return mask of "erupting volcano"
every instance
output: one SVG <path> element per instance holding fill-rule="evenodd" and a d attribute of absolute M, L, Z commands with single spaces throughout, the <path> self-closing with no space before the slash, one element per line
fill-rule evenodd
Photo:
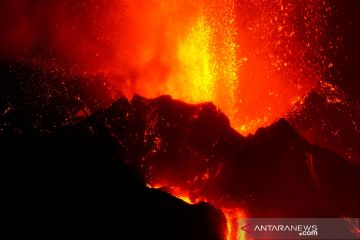
<path fill-rule="evenodd" d="M 239 240 L 252 239 L 241 228 L 249 217 L 280 217 L 284 218 L 307 217 L 360 217 L 358 182 L 360 175 L 360 105 L 356 69 L 359 46 L 354 32 L 359 23 L 357 14 L 351 11 L 357 4 L 355 0 L 344 3 L 332 0 L 321 1 L 263 0 L 202 0 L 198 1 L 136 0 L 47 1 L 11 0 L 0 2 L 0 115 L 0 141 L 5 162 L 15 167 L 9 188 L 18 192 L 10 194 L 21 207 L 14 210 L 17 228 L 38 230 L 36 226 L 44 224 L 54 231 L 60 230 L 43 219 L 52 219 L 57 227 L 71 215 L 76 216 L 65 226 L 69 231 L 80 221 L 86 222 L 78 231 L 91 233 L 90 228 L 113 232 L 118 227 L 128 234 L 137 227 L 142 227 L 153 237 L 160 239 L 204 239 Z M 62 206 L 49 215 L 46 210 L 52 203 Z M 92 217 L 90 206 L 99 203 Z M 42 209 L 42 196 L 50 202 Z M 133 239 L 143 237 L 140 233 L 134 233 Z M 30 200 L 24 204 L 20 201 L 30 196 Z M 53 189 L 46 195 L 46 189 Z"/>
<path fill-rule="evenodd" d="M 3 3 L 5 9 L 15 11 L 15 20 L 8 26 L 4 24 L 5 42 L 2 52 L 18 57 L 30 58 L 37 64 L 44 64 L 53 71 L 62 67 L 73 74 L 84 75 L 105 74 L 109 92 L 104 92 L 102 97 L 115 99 L 123 94 L 130 99 L 136 93 L 148 98 L 158 97 L 165 94 L 188 103 L 214 102 L 229 118 L 232 126 L 242 134 L 254 133 L 258 127 L 267 126 L 286 113 L 312 89 L 334 65 L 329 55 L 336 51 L 341 36 L 330 37 L 330 32 L 337 30 L 328 23 L 332 12 L 331 5 L 325 1 L 255 1 L 251 0 L 237 1 L 233 0 L 169 1 L 95 1 L 90 4 L 83 4 L 70 1 L 66 3 L 60 2 L 31 4 L 24 0 L 19 0 L 14 2 Z M 5 20 L 9 20 L 5 14 Z"/>

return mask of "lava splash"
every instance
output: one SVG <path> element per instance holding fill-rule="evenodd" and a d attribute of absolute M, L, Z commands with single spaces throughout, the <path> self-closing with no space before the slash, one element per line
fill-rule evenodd
<path fill-rule="evenodd" d="M 229 118 L 233 127 L 243 134 L 254 133 L 257 128 L 268 125 L 285 113 L 323 78 L 325 72 L 334 67 L 328 52 L 336 51 L 338 38 L 329 38 L 328 34 L 332 28 L 328 20 L 333 11 L 328 1 L 252 0 L 240 0 L 160 1 L 132 0 L 112 1 L 94 0 L 89 4 L 84 4 L 77 1 L 39 1 L 19 0 L 2 2 L 4 12 L 1 23 L 1 46 L 0 53 L 4 56 L 30 61 L 51 71 L 62 69 L 68 74 L 85 76 L 102 74 L 106 76 L 103 83 L 107 90 L 102 93 L 102 98 L 115 100 L 120 96 L 132 97 L 135 93 L 151 99 L 166 94 L 189 103 L 212 102 L 222 110 Z M 5 12 L 13 12 L 11 16 Z"/>

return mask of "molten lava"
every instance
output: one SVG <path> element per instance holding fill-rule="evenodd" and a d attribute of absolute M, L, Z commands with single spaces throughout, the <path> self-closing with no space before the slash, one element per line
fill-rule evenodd
<path fill-rule="evenodd" d="M 91 74 L 108 73 L 104 84 L 110 87 L 103 97 L 116 99 L 123 94 L 130 99 L 135 93 L 150 98 L 166 94 L 188 103 L 212 102 L 224 112 L 230 120 L 232 126 L 242 134 L 254 133 L 259 127 L 267 126 L 289 111 L 294 104 L 303 97 L 323 78 L 324 72 L 333 66 L 326 52 L 336 50 L 336 42 L 326 41 L 327 18 L 332 9 L 326 1 L 256 0 L 189 0 L 173 1 L 163 0 L 157 1 L 139 0 L 107 1 L 96 0 L 87 5 L 74 1 L 52 1 L 26 13 L 26 0 L 18 0 L 3 7 L 13 10 L 16 19 L 9 29 L 0 29 L 5 32 L 9 42 L 14 42 L 13 35 L 19 43 L 15 43 L 17 49 L 26 49 L 21 57 L 32 55 L 35 62 L 41 64 L 54 58 L 56 63 L 51 67 L 57 69 L 59 65 L 76 74 Z M 224 210 L 228 220 L 228 239 L 245 239 L 237 233 L 240 218 L 245 215 L 243 210 L 221 206 L 209 199 L 198 196 L 194 199 L 193 193 L 176 185 L 166 190 L 189 203 L 207 201 Z M 0 53 L 20 54 L 7 45 Z M 47 40 L 49 49 L 41 49 Z M 36 39 L 33 35 L 40 36 L 45 35 L 44 39 Z M 47 54 L 37 56 L 38 49 Z M 16 12 L 17 4 L 25 6 Z M 156 183 L 156 187 L 167 185 Z M 28 26 L 24 32 L 24 23 Z M 44 26 L 46 34 L 41 32 Z"/>
<path fill-rule="evenodd" d="M 323 77 L 324 72 L 333 64 L 327 57 L 324 29 L 328 26 L 326 19 L 332 10 L 326 2 L 302 1 L 303 2 L 283 1 L 224 0 L 220 1 L 204 0 L 191 4 L 185 0 L 179 4 L 162 4 L 151 6 L 157 14 L 143 17 L 147 23 L 137 24 L 134 30 L 136 34 L 149 40 L 145 43 L 141 41 L 135 51 L 140 55 L 135 58 L 142 60 L 135 66 L 136 80 L 134 85 L 131 76 L 126 77 L 128 82 L 120 88 L 129 99 L 136 93 L 149 98 L 153 98 L 165 94 L 188 103 L 212 102 L 228 116 L 233 127 L 243 134 L 253 133 L 260 127 L 267 126 L 289 111 L 294 104 L 305 96 Z M 156 29 L 158 36 L 144 28 Z M 334 49 L 336 43 L 330 43 Z M 159 23 L 160 19 L 165 23 Z"/>
<path fill-rule="evenodd" d="M 205 198 L 198 198 L 194 199 L 191 193 L 178 187 L 170 187 L 156 184 L 152 186 L 148 184 L 148 187 L 158 189 L 160 189 L 169 193 L 185 202 L 189 204 L 196 204 L 202 201 L 207 202 L 212 204 L 216 207 L 222 210 L 225 216 L 227 223 L 227 227 L 226 240 L 246 240 L 246 232 L 241 230 L 240 228 L 246 225 L 246 214 L 244 210 L 236 208 L 225 208 L 222 206 L 220 206 L 210 200 L 210 201 Z"/>
<path fill-rule="evenodd" d="M 165 93 L 189 103 L 213 102 L 227 113 L 230 118 L 233 119 L 236 107 L 236 93 L 238 82 L 238 70 L 237 57 L 238 45 L 236 42 L 236 35 L 234 9 L 234 1 L 220 1 L 220 4 L 210 3 L 214 5 L 205 9 L 189 27 L 183 39 L 179 40 L 177 52 L 177 56 L 179 67 L 170 75 L 166 85 Z"/>
<path fill-rule="evenodd" d="M 6 1 L 2 7 L 5 12 L 12 12 L 11 16 L 5 15 L 1 17 L 0 31 L 2 32 L 0 54 L 7 56 L 14 56 L 18 59 L 29 59 L 35 63 L 53 71 L 63 69 L 73 75 L 90 75 L 105 74 L 103 85 L 108 88 L 108 92 L 104 92 L 102 97 L 110 101 L 125 95 L 130 99 L 135 93 L 151 99 L 166 94 L 188 103 L 212 102 L 222 110 L 229 118 L 233 127 L 243 134 L 253 133 L 260 127 L 267 126 L 283 115 L 319 81 L 323 79 L 324 73 L 335 66 L 327 54 L 337 50 L 337 42 L 329 38 L 327 33 L 332 31 L 328 18 L 332 14 L 331 7 L 327 1 L 255 0 L 208 0 L 192 1 L 188 0 L 172 1 L 162 0 L 158 1 L 136 0 L 109 1 L 95 0 L 90 4 L 83 4 L 73 0 L 48 2 L 42 0 L 31 3 L 27 0 Z"/>

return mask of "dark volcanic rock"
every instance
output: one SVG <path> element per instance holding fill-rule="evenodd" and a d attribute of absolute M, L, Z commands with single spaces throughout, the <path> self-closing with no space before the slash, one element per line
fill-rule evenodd
<path fill-rule="evenodd" d="M 26 135 L 49 135 L 77 122 L 80 118 L 85 117 L 91 112 L 110 105 L 113 101 L 105 94 L 108 90 L 104 84 L 104 80 L 102 76 L 90 76 L 80 77 L 74 76 L 61 70 L 56 67 L 50 71 L 42 68 L 33 63 L 6 62 L 0 55 L 0 135 Z"/>
<path fill-rule="evenodd" d="M 7 188 L 5 192 L 7 203 L 3 205 L 10 214 L 7 222 L 16 229 L 12 233 L 25 233 L 48 236 L 62 235 L 67 237 L 73 231 L 80 236 L 118 236 L 129 239 L 224 239 L 225 225 L 223 214 L 207 204 L 189 205 L 161 191 L 145 187 L 145 182 L 181 187 L 190 191 L 194 198 L 201 196 L 218 206 L 244 208 L 250 216 L 265 217 L 319 217 L 360 216 L 358 183 L 360 179 L 359 167 L 336 154 L 309 143 L 294 130 L 287 121 L 281 119 L 268 128 L 261 129 L 253 136 L 243 137 L 231 128 L 225 115 L 211 103 L 189 105 L 166 96 L 151 100 L 136 96 L 130 101 L 122 97 L 106 109 L 98 111 L 74 125 L 78 120 L 72 116 L 84 108 L 94 110 L 100 107 L 99 101 L 82 100 L 87 96 L 79 93 L 80 86 L 53 81 L 50 76 L 17 65 L 12 69 L 1 65 L 1 92 L 0 145 L 2 169 Z M 54 79 L 64 80 L 59 76 Z"/>
<path fill-rule="evenodd" d="M 130 102 L 124 98 L 117 101 L 110 108 L 96 113 L 86 120 L 67 130 L 77 135 L 98 136 L 107 136 L 115 141 L 126 160 L 141 167 L 148 181 L 157 182 L 164 182 L 171 185 L 188 182 L 187 186 L 196 187 L 204 182 L 200 180 L 193 182 L 194 177 L 216 172 L 227 157 L 233 153 L 233 149 L 242 145 L 244 138 L 232 129 L 226 116 L 210 103 L 191 105 L 178 101 L 173 100 L 168 96 L 164 96 L 151 100 L 146 99 L 136 95 Z"/>
<path fill-rule="evenodd" d="M 173 186 L 179 186 L 192 190 L 194 197 L 203 196 L 222 206 L 241 206 L 248 210 L 250 215 L 266 217 L 303 217 L 356 216 L 360 213 L 358 203 L 360 198 L 357 186 L 359 178 L 359 166 L 351 163 L 336 154 L 309 143 L 296 132 L 286 120 L 281 119 L 268 128 L 259 129 L 255 135 L 244 138 L 233 130 L 225 116 L 212 104 L 189 105 L 173 100 L 168 96 L 150 100 L 136 96 L 130 102 L 125 99 L 121 99 L 108 109 L 98 112 L 84 122 L 76 125 L 71 131 L 91 136 L 108 136 L 114 139 L 127 160 L 140 167 L 149 182 L 164 183 Z"/>
<path fill-rule="evenodd" d="M 281 119 L 270 127 L 258 130 L 254 136 L 250 136 L 241 150 L 237 151 L 235 157 L 226 161 L 221 172 L 214 182 L 218 189 L 216 190 L 209 184 L 209 192 L 215 191 L 215 193 L 224 192 L 229 195 L 232 200 L 237 199 L 243 201 L 245 206 L 253 216 L 262 217 L 317 217 L 358 216 L 360 210 L 357 203 L 360 199 L 360 194 L 357 188 L 360 172 L 359 166 L 351 163 L 334 153 L 307 143 L 285 120 Z"/>
<path fill-rule="evenodd" d="M 297 105 L 292 113 L 288 117 L 289 121 L 295 129 L 310 142 L 332 150 L 349 160 L 360 165 L 360 103 L 349 99 L 338 88 L 331 86 L 324 87 L 318 92 L 312 91 L 314 92 L 309 93 L 302 103 Z"/>
<path fill-rule="evenodd" d="M 2 174 L 5 180 L 5 189 L 3 189 L 2 217 L 6 223 L 5 227 L 13 237 L 21 236 L 42 238 L 73 237 L 98 237 L 102 239 L 111 239 L 115 238 L 124 239 L 211 239 L 218 240 L 225 239 L 226 223 L 222 212 L 205 203 L 190 205 L 160 190 L 147 188 L 142 178 L 136 169 L 123 162 L 120 155 L 113 149 L 117 147 L 109 138 L 97 137 L 91 138 L 71 135 L 52 137 L 18 137 L 14 138 L 6 137 L 0 137 Z"/>
<path fill-rule="evenodd" d="M 89 237 L 131 239 L 223 239 L 226 228 L 224 216 L 220 211 L 205 203 L 190 205 L 166 193 L 146 187 L 142 175 L 137 168 L 129 164 L 129 156 L 134 157 L 143 152 L 140 145 L 135 143 L 125 152 L 114 137 L 101 130 L 106 125 L 91 126 L 98 134 L 81 134 L 81 124 L 63 132 L 67 127 L 79 120 L 78 113 L 86 114 L 110 103 L 108 98 L 104 97 L 105 88 L 101 77 L 75 77 L 58 70 L 49 72 L 32 64 L 0 62 L 0 139 L 1 169 L 6 188 L 2 193 L 5 201 L 3 208 L 7 213 L 2 215 L 12 236 L 23 235 L 27 237 Z M 130 134 L 136 134 L 136 127 L 141 131 L 140 118 L 137 122 L 135 117 L 133 122 L 124 129 L 119 126 L 118 133 L 128 137 L 128 144 L 132 139 Z M 115 110 L 113 117 L 119 116 L 123 117 L 124 110 Z M 96 115 L 88 119 L 96 119 Z"/>

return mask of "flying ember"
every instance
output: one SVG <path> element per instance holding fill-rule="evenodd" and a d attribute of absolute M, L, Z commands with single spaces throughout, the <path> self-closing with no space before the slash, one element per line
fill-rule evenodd
<path fill-rule="evenodd" d="M 135 25 L 130 35 L 136 43 L 134 47 L 138 61 L 131 71 L 136 71 L 136 82 L 132 81 L 133 75 L 128 76 L 127 84 L 117 83 L 129 99 L 135 93 L 151 98 L 166 94 L 188 103 L 214 102 L 229 118 L 232 126 L 242 134 L 254 133 L 259 127 L 267 126 L 289 111 L 294 104 L 305 96 L 321 79 L 330 62 L 323 41 L 326 37 L 323 29 L 327 26 L 326 18 L 332 10 L 326 2 L 304 1 L 300 2 L 288 1 L 260 1 L 248 0 L 244 1 L 226 0 L 219 1 L 204 0 L 193 3 L 186 1 L 176 4 L 161 2 L 147 7 L 157 14 L 143 14 L 144 21 Z M 140 11 L 130 3 L 130 12 Z M 137 22 L 137 19 L 127 19 L 131 22 Z M 139 35 L 148 41 L 139 40 Z M 157 31 L 148 31 L 153 28 Z"/>
<path fill-rule="evenodd" d="M 270 202 L 282 210 L 283 205 L 277 203 L 281 188 L 275 188 L 262 196 L 263 183 L 277 178 L 267 177 L 280 170 L 286 172 L 278 179 L 290 179 L 294 185 L 305 175 L 317 179 L 314 163 L 316 148 L 304 143 L 284 119 L 259 135 L 254 135 L 258 129 L 269 126 L 293 110 L 302 109 L 305 97 L 315 88 L 320 86 L 327 103 L 335 105 L 343 102 L 336 86 L 327 82 L 326 74 L 334 65 L 328 52 L 336 52 L 337 42 L 328 36 L 331 27 L 328 20 L 332 13 L 332 8 L 328 1 L 262 0 L 120 0 L 94 0 L 87 4 L 76 1 L 56 1 L 32 5 L 24 0 L 18 0 L 4 4 L 4 9 L 14 10 L 15 21 L 0 29 L 9 45 L 1 44 L 0 54 L 20 59 L 51 73 L 58 76 L 45 84 L 29 84 L 40 88 L 49 85 L 43 96 L 44 106 L 51 103 L 53 95 L 64 95 L 54 87 L 54 93 L 49 90 L 53 84 L 60 89 L 64 88 L 70 100 L 65 106 L 82 105 L 73 111 L 66 110 L 64 127 L 81 121 L 92 113 L 111 104 L 109 117 L 105 117 L 106 110 L 89 118 L 103 120 L 103 127 L 98 132 L 111 137 L 111 143 L 115 141 L 124 156 L 124 162 L 134 164 L 143 175 L 148 189 L 155 192 L 159 189 L 188 207 L 204 201 L 221 210 L 227 221 L 226 240 L 245 240 L 248 236 L 238 228 L 246 223 L 245 218 L 258 209 L 265 205 L 261 198 L 275 196 Z M 283 155 L 274 155 L 284 143 L 291 142 Z M 299 188 L 305 197 L 315 189 Z M 13 110 L 12 105 L 5 105 L 4 116 Z M 85 129 L 95 136 L 93 127 L 86 125 Z M 265 161 L 270 154 L 277 165 Z M 66 81 L 54 81 L 68 77 L 72 85 L 68 86 Z M 302 135 L 312 138 L 312 130 Z M 339 135 L 339 130 L 335 129 L 333 135 Z M 44 132 L 38 125 L 39 120 L 34 126 Z M 295 168 L 299 175 L 292 174 Z M 293 170 L 289 168 L 299 162 Z M 102 126 L 95 121 L 94 126 Z M 261 181 L 253 181 L 257 176 Z M 268 209 L 270 217 L 273 209 Z M 286 161 L 295 158 L 299 161 Z M 308 198 L 311 207 L 313 200 Z M 312 173 L 307 175 L 308 167 Z M 40 119 L 48 119 L 40 115 Z"/>

